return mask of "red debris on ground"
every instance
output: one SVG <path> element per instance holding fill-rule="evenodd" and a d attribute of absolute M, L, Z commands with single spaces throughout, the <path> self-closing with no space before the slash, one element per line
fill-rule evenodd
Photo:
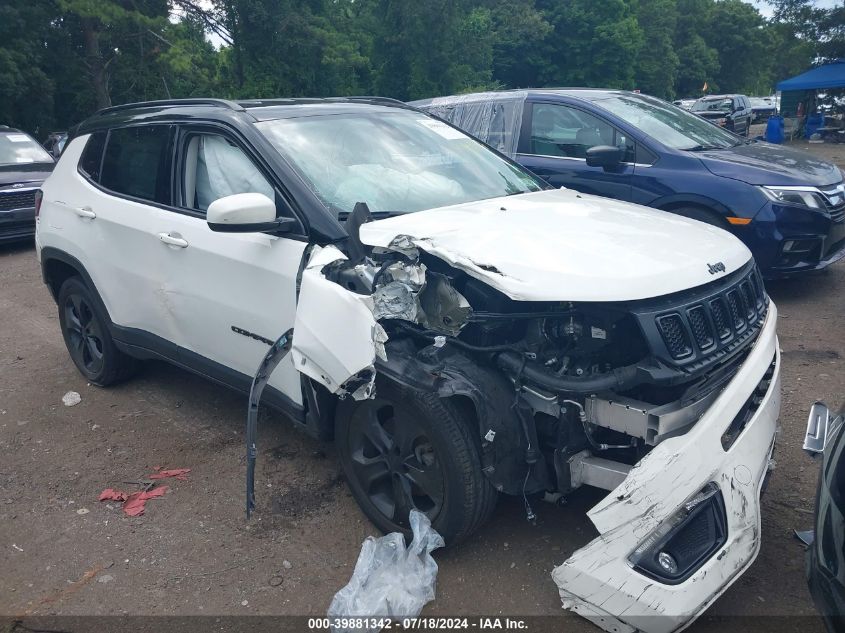
<path fill-rule="evenodd" d="M 123 509 L 124 513 L 130 516 L 138 516 L 143 514 L 145 510 L 145 504 L 147 500 L 163 496 L 168 491 L 168 486 L 160 486 L 147 492 L 137 492 L 129 495 L 124 502 Z"/>
<path fill-rule="evenodd" d="M 159 472 L 149 475 L 149 479 L 154 480 L 173 477 L 179 480 L 183 481 L 187 480 L 186 474 L 190 472 L 191 468 L 166 469 L 162 469 L 162 467 L 155 467 L 154 470 Z"/>
<path fill-rule="evenodd" d="M 169 490 L 168 486 L 160 486 L 151 490 L 132 493 L 130 494 L 110 488 L 105 489 L 99 496 L 99 501 L 104 501 L 111 500 L 123 502 L 123 512 L 129 516 L 139 516 L 143 514 L 145 510 L 145 504 L 147 500 L 163 496 Z"/>
<path fill-rule="evenodd" d="M 127 498 L 127 493 L 121 491 L 117 491 L 111 488 L 106 488 L 100 495 L 98 499 L 100 502 L 105 501 L 112 500 L 124 502 Z"/>

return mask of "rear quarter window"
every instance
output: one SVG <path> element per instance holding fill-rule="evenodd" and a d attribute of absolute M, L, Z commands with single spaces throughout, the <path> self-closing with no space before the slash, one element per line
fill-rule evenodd
<path fill-rule="evenodd" d="M 103 158 L 100 180 L 102 186 L 116 193 L 169 205 L 171 201 L 170 172 L 170 151 L 171 125 L 147 125 L 142 126 L 112 129 L 109 133 Z"/>
<path fill-rule="evenodd" d="M 87 141 L 79 162 L 78 167 L 81 172 L 90 179 L 96 182 L 99 181 L 102 162 L 102 157 L 106 139 L 107 133 L 103 131 L 91 134 Z"/>

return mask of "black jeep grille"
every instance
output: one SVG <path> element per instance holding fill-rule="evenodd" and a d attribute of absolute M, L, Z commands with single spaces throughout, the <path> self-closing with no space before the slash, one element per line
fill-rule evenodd
<path fill-rule="evenodd" d="M 743 271 L 735 273 L 730 281 L 726 279 L 724 285 L 714 284 L 700 291 L 687 293 L 685 299 L 682 295 L 672 308 L 653 313 L 654 325 L 668 353 L 657 354 L 694 370 L 712 361 L 731 355 L 756 335 L 765 319 L 768 304 L 762 280 L 755 267 L 750 266 Z M 647 323 L 642 319 L 643 326 L 648 330 Z"/>
<path fill-rule="evenodd" d="M 35 205 L 35 190 L 25 191 L 0 192 L 0 210 L 5 211 L 24 208 L 33 208 Z"/>
<path fill-rule="evenodd" d="M 658 318 L 658 325 L 668 348 L 673 357 L 677 359 L 684 358 L 692 354 L 693 350 L 690 344 L 688 335 L 679 314 L 670 314 Z"/>
<path fill-rule="evenodd" d="M 688 313 L 690 324 L 693 334 L 694 340 L 700 349 L 708 349 L 715 343 L 714 330 L 708 321 L 705 309 L 700 305 L 689 310 Z"/>

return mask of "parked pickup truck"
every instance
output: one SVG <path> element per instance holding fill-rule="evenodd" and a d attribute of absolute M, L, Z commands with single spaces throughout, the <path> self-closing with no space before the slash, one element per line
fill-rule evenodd
<path fill-rule="evenodd" d="M 527 510 L 545 493 L 562 498 L 584 485 L 609 492 L 588 514 L 600 534 L 553 571 L 564 605 L 614 631 L 642 629 L 658 633 L 683 627 L 703 611 L 751 564 L 760 549 L 760 491 L 771 462 L 780 403 L 776 314 L 749 250 L 733 236 L 714 227 L 633 204 L 551 187 L 514 162 L 452 126 L 391 99 L 228 101 L 195 99 L 116 106 L 87 119 L 73 134 L 39 199 L 36 244 L 44 279 L 57 303 L 59 322 L 71 360 L 89 382 L 103 387 L 128 378 L 140 359 L 161 358 L 245 392 L 265 355 L 293 330 L 290 353 L 269 377 L 264 399 L 314 435 L 333 440 L 351 490 L 366 516 L 382 531 L 408 531 L 410 509 L 421 510 L 451 546 L 467 538 L 490 518 L 499 494 L 518 496 Z"/>
<path fill-rule="evenodd" d="M 784 277 L 819 270 L 845 257 L 845 181 L 839 168 L 807 153 L 742 137 L 657 98 L 623 91 L 592 89 L 551 89 L 479 93 L 419 101 L 412 104 L 466 131 L 514 159 L 552 185 L 646 205 L 723 228 L 740 238 L 751 250 L 765 278 Z"/>

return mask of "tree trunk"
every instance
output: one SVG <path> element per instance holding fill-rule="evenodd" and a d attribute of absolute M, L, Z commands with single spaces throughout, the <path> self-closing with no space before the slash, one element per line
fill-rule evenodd
<path fill-rule="evenodd" d="M 82 20 L 84 48 L 89 77 L 96 96 L 96 105 L 98 109 L 109 107 L 111 103 L 108 87 L 108 76 L 106 66 L 100 50 L 99 33 L 95 19 L 86 18 Z"/>

